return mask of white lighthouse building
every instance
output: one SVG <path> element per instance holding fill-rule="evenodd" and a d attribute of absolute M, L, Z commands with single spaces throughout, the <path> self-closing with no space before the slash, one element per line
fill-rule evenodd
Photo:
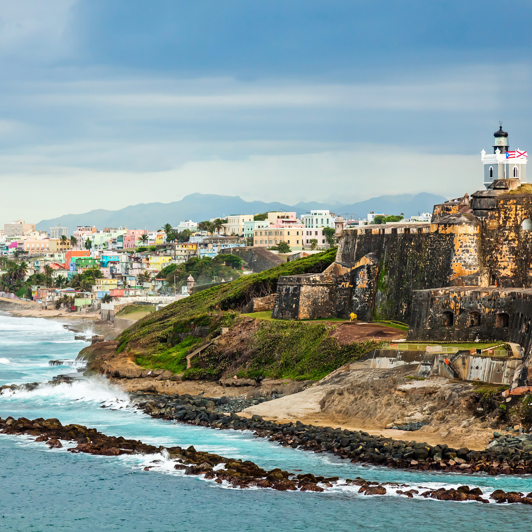
<path fill-rule="evenodd" d="M 508 141 L 508 133 L 503 131 L 501 123 L 499 130 L 494 133 L 494 137 L 493 154 L 488 154 L 483 149 L 481 153 L 481 159 L 484 166 L 484 184 L 486 188 L 495 180 L 502 179 L 516 178 L 525 183 L 527 182 L 526 175 L 527 152 L 519 150 L 510 151 Z"/>

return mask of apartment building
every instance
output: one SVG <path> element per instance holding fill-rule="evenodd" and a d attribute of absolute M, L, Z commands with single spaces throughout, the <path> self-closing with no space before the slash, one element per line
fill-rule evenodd
<path fill-rule="evenodd" d="M 335 228 L 335 218 L 333 214 L 331 214 L 329 210 L 311 210 L 309 214 L 302 215 L 302 221 L 305 227 L 309 229 L 317 229 L 325 227 Z"/>
<path fill-rule="evenodd" d="M 62 235 L 68 237 L 68 228 L 64 227 L 59 224 L 58 225 L 50 228 L 49 234 L 50 238 L 57 239 L 61 239 Z"/>
<path fill-rule="evenodd" d="M 242 236 L 244 233 L 244 223 L 249 222 L 254 220 L 254 215 L 231 215 L 227 217 L 228 221 L 223 227 L 224 234 L 229 235 L 236 234 L 234 235 Z"/>
<path fill-rule="evenodd" d="M 254 231 L 254 247 L 269 247 L 278 245 L 281 242 L 286 242 L 292 250 L 302 250 L 304 237 L 302 228 L 291 227 L 289 228 L 275 228 L 271 227 L 269 228 L 258 229 Z"/>
<path fill-rule="evenodd" d="M 4 233 L 6 238 L 22 237 L 30 233 L 35 231 L 35 224 L 28 224 L 23 220 L 18 220 L 8 224 L 4 224 Z"/>

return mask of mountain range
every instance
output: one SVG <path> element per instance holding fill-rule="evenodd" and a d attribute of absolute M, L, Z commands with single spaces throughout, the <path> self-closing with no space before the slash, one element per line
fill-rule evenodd
<path fill-rule="evenodd" d="M 384 195 L 356 203 L 348 204 L 313 202 L 301 202 L 295 205 L 289 205 L 278 202 L 246 201 L 238 196 L 228 196 L 196 193 L 186 196 L 182 200 L 169 203 L 154 203 L 140 204 L 113 211 L 100 209 L 80 214 L 70 214 L 42 221 L 37 224 L 37 230 L 47 230 L 59 224 L 69 229 L 69 234 L 73 233 L 75 227 L 79 225 L 93 225 L 101 229 L 105 227 L 123 227 L 155 230 L 167 223 L 177 226 L 182 220 L 193 220 L 197 222 L 217 217 L 226 217 L 232 214 L 254 214 L 277 210 L 295 211 L 300 215 L 314 209 L 327 209 L 344 217 L 365 218 L 368 212 L 382 212 L 386 214 L 403 214 L 407 217 L 424 212 L 432 212 L 432 205 L 446 201 L 444 197 L 428 193 L 389 195 Z"/>

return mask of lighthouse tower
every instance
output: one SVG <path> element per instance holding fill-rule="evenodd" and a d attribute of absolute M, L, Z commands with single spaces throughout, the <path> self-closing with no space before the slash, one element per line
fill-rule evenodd
<path fill-rule="evenodd" d="M 494 133 L 493 154 L 487 154 L 484 149 L 481 153 L 481 159 L 484 166 L 484 184 L 487 189 L 494 180 L 515 178 L 523 182 L 527 182 L 526 175 L 527 153 L 518 149 L 514 151 L 509 151 L 508 133 L 503 131 L 501 122 L 499 130 Z"/>

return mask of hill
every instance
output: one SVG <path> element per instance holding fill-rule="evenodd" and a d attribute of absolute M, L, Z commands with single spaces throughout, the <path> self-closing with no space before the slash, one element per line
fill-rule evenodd
<path fill-rule="evenodd" d="M 37 230 L 47 230 L 58 224 L 69 228 L 71 234 L 77 225 L 94 225 L 100 229 L 107 227 L 125 227 L 143 229 L 158 229 L 168 222 L 176 226 L 180 221 L 189 219 L 200 221 L 220 216 L 224 217 L 231 214 L 254 214 L 274 210 L 295 211 L 300 215 L 312 209 L 328 209 L 338 214 L 356 214 L 358 218 L 363 218 L 371 211 L 395 214 L 402 212 L 407 216 L 415 215 L 421 212 L 431 212 L 433 204 L 445 201 L 444 197 L 426 193 L 382 196 L 347 205 L 316 202 L 308 202 L 291 205 L 278 202 L 246 201 L 238 196 L 227 196 L 195 193 L 187 196 L 179 201 L 168 203 L 152 203 L 135 205 L 114 211 L 101 209 L 79 214 L 70 214 L 42 221 L 37 224 Z"/>

